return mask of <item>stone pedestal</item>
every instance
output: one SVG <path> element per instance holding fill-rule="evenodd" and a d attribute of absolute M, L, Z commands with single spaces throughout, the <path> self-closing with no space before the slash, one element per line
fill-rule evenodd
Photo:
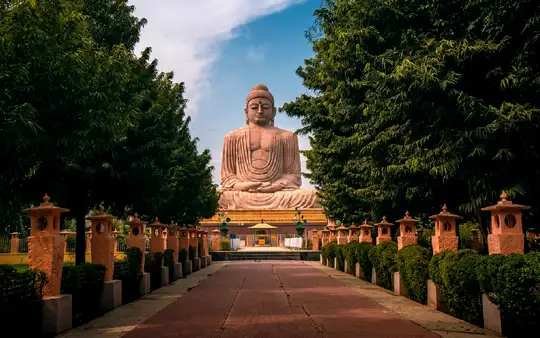
<path fill-rule="evenodd" d="M 400 296 L 406 296 L 408 295 L 408 291 L 406 286 L 403 280 L 400 276 L 400 272 L 394 272 L 394 280 L 393 282 L 394 292 Z"/>
<path fill-rule="evenodd" d="M 525 241 L 523 233 L 501 233 L 499 234 L 488 234 L 488 249 L 490 254 L 495 254 L 510 255 L 516 253 L 523 254 L 524 250 Z"/>
<path fill-rule="evenodd" d="M 42 299 L 42 333 L 49 335 L 57 335 L 72 328 L 72 295 L 59 295 L 57 296 L 49 297 Z"/>
<path fill-rule="evenodd" d="M 167 267 L 162 266 L 161 269 L 161 287 L 165 286 L 169 284 L 169 268 Z"/>
<path fill-rule="evenodd" d="M 365 279 L 364 273 L 362 267 L 360 263 L 356 263 L 356 267 L 355 276 L 358 278 Z"/>
<path fill-rule="evenodd" d="M 456 250 L 458 249 L 459 237 L 457 236 L 432 236 L 432 247 L 434 254 L 447 250 Z"/>
<path fill-rule="evenodd" d="M 185 276 L 191 274 L 193 271 L 193 264 L 191 260 L 186 260 L 185 264 L 183 264 L 184 277 Z"/>
<path fill-rule="evenodd" d="M 373 267 L 372 269 L 371 278 L 371 283 L 377 285 L 377 276 L 376 271 Z"/>
<path fill-rule="evenodd" d="M 196 257 L 195 259 L 194 257 L 192 268 L 193 272 L 195 272 L 201 269 L 201 265 L 200 258 Z"/>
<path fill-rule="evenodd" d="M 207 261 L 206 256 L 204 256 L 200 258 L 201 269 L 206 267 L 207 265 Z"/>
<path fill-rule="evenodd" d="M 105 282 L 103 286 L 102 293 L 99 301 L 101 309 L 108 312 L 122 305 L 122 282 L 119 280 L 111 280 Z"/>
<path fill-rule="evenodd" d="M 484 328 L 492 331 L 502 335 L 502 322 L 500 310 L 499 310 L 497 305 L 493 304 L 488 298 L 486 294 L 482 294 L 482 303 L 484 324 Z"/>
<path fill-rule="evenodd" d="M 174 266 L 174 277 L 176 280 L 182 278 L 183 276 L 183 267 L 181 263 L 175 263 Z"/>
<path fill-rule="evenodd" d="M 207 257 L 207 266 L 211 265 L 212 263 L 212 257 L 213 256 L 209 255 Z"/>
<path fill-rule="evenodd" d="M 141 277 L 139 289 L 141 296 L 148 294 L 151 290 L 151 283 L 150 274 L 146 272 L 144 272 Z"/>
<path fill-rule="evenodd" d="M 446 305 L 446 301 L 442 295 L 441 295 L 439 287 L 431 280 L 427 280 L 427 291 L 428 295 L 427 300 L 427 305 L 432 308 L 443 312 L 448 312 L 447 306 Z"/>

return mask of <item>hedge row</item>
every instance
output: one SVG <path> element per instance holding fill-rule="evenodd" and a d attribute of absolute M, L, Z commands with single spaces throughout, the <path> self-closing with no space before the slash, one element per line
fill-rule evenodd
<path fill-rule="evenodd" d="M 133 247 L 125 250 L 126 258 L 115 262 L 114 265 L 115 269 L 113 279 L 122 281 L 122 300 L 123 304 L 129 303 L 140 297 L 140 282 L 142 277 L 141 268 L 140 270 L 142 259 L 142 252 L 139 248 Z"/>
<path fill-rule="evenodd" d="M 485 293 L 493 304 L 498 305 L 502 315 L 504 335 L 511 337 L 520 337 L 540 330 L 540 253 L 515 254 L 510 256 L 494 255 L 480 255 L 476 251 L 468 249 L 453 251 L 445 251 L 433 256 L 429 249 L 419 245 L 409 245 L 398 251 L 396 242 L 388 242 L 375 246 L 369 243 L 359 243 L 354 241 L 346 245 L 339 245 L 335 242 L 327 243 L 321 250 L 323 265 L 329 262 L 332 267 L 337 256 L 337 268 L 343 271 L 345 258 L 353 268 L 358 261 L 361 265 L 366 280 L 371 281 L 371 267 L 377 272 L 377 284 L 391 290 L 393 289 L 393 273 L 399 271 L 408 291 L 408 297 L 423 304 L 427 303 L 427 282 L 430 278 L 439 288 L 442 295 L 446 300 L 449 314 L 477 325 L 483 326 L 483 318 L 481 296 Z"/>

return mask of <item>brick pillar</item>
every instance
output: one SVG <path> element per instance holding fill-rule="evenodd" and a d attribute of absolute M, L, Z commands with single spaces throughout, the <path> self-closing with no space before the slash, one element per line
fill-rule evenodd
<path fill-rule="evenodd" d="M 516 204 L 509 200 L 507 195 L 504 191 L 500 196 L 501 200 L 495 205 L 484 208 L 482 210 L 491 212 L 491 234 L 488 235 L 488 246 L 489 254 L 498 254 L 509 255 L 515 253 L 524 253 L 524 246 L 525 242 L 522 223 L 522 210 L 530 209 L 530 207 Z"/>
<path fill-rule="evenodd" d="M 11 235 L 10 244 L 10 253 L 18 253 L 19 249 L 19 233 L 17 232 L 13 232 L 9 235 Z"/>

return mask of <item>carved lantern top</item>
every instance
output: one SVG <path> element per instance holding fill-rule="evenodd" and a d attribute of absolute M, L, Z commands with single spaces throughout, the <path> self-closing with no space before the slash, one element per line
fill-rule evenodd
<path fill-rule="evenodd" d="M 350 227 L 349 225 L 349 235 L 350 237 L 354 237 L 357 236 L 358 232 L 358 228 L 353 222 Z"/>
<path fill-rule="evenodd" d="M 360 232 L 360 236 L 363 238 L 367 236 L 371 237 L 371 230 L 373 227 L 373 226 L 368 224 L 368 223 L 366 219 L 363 224 L 359 226 Z"/>
<path fill-rule="evenodd" d="M 382 221 L 374 225 L 378 226 L 378 236 L 381 237 L 390 237 L 391 233 L 390 234 L 390 229 L 393 225 L 393 224 L 388 222 L 385 215 L 384 217 L 383 215 Z"/>
<path fill-rule="evenodd" d="M 409 214 L 408 210 L 405 214 L 404 218 L 396 221 L 396 223 L 400 223 L 400 235 L 403 236 L 415 236 L 416 234 L 416 223 L 420 221 L 420 220 L 412 218 Z"/>
<path fill-rule="evenodd" d="M 495 205 L 483 208 L 480 210 L 487 211 L 491 211 L 491 234 L 512 233 L 521 234 L 523 233 L 522 226 L 522 210 L 530 209 L 531 207 L 517 204 L 513 204 L 511 200 L 508 200 L 508 196 L 505 191 L 501 195 L 501 200 Z"/>
<path fill-rule="evenodd" d="M 135 214 L 132 219 L 129 223 L 131 229 L 130 234 L 130 236 L 144 236 L 144 232 L 147 224 L 147 222 L 140 220 L 137 214 Z"/>
<path fill-rule="evenodd" d="M 367 220 L 365 220 L 363 224 L 359 226 L 359 228 L 364 229 L 369 229 L 373 228 L 373 226 L 368 224 Z"/>
<path fill-rule="evenodd" d="M 53 234 L 59 235 L 60 229 L 60 213 L 66 212 L 70 209 L 61 208 L 53 205 L 50 201 L 50 198 L 46 193 L 43 199 L 43 202 L 38 207 L 34 207 L 23 209 L 23 212 L 31 214 L 31 221 L 30 236 L 45 236 Z"/>
<path fill-rule="evenodd" d="M 220 230 L 216 228 L 217 229 L 212 230 L 213 234 L 215 235 L 220 233 Z"/>
<path fill-rule="evenodd" d="M 462 218 L 461 216 L 453 214 L 447 211 L 447 207 L 445 203 L 442 208 L 442 211 L 438 214 L 433 215 L 428 218 L 435 219 L 435 235 L 440 236 L 456 236 L 457 234 L 456 220 Z"/>
<path fill-rule="evenodd" d="M 203 230 L 202 235 L 204 239 L 205 237 L 205 240 L 208 236 L 208 231 L 207 230 Z"/>
<path fill-rule="evenodd" d="M 190 238 L 195 239 L 197 236 L 198 230 L 195 228 L 189 228 L 188 230 L 189 236 Z"/>
<path fill-rule="evenodd" d="M 393 225 L 393 224 L 388 222 L 385 215 L 384 217 L 383 215 L 382 221 L 380 222 L 375 224 L 376 226 L 381 227 L 392 227 Z"/>
<path fill-rule="evenodd" d="M 95 215 L 86 217 L 86 220 L 90 220 L 92 225 L 92 231 L 95 232 L 98 237 L 101 235 L 112 235 L 112 227 L 111 220 L 116 219 L 116 217 L 106 213 L 103 205 L 100 205 L 100 211 Z"/>
<path fill-rule="evenodd" d="M 329 230 L 325 228 L 325 229 L 322 230 L 322 236 L 326 238 L 329 237 L 330 233 L 330 230 Z"/>
<path fill-rule="evenodd" d="M 170 224 L 166 226 L 167 230 L 167 234 L 169 237 L 176 236 L 179 229 L 179 227 L 175 224 L 173 220 L 171 220 Z"/>
<path fill-rule="evenodd" d="M 159 222 L 159 221 L 158 217 L 155 217 L 155 221 L 151 224 L 150 223 L 151 231 L 151 236 L 156 237 L 160 237 L 158 236 L 165 237 L 167 236 L 167 232 L 165 230 L 166 225 Z"/>

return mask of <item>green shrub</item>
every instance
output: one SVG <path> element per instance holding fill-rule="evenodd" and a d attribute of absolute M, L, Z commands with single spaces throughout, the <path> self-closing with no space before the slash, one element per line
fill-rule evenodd
<path fill-rule="evenodd" d="M 456 317 L 477 325 L 483 326 L 483 319 L 480 292 L 480 287 L 476 272 L 478 267 L 481 263 L 482 257 L 473 250 L 467 249 L 456 251 L 449 251 L 444 257 L 440 265 L 440 273 L 443 283 L 440 288 L 441 293 L 446 299 L 449 310 L 449 314 Z"/>
<path fill-rule="evenodd" d="M 326 257 L 330 267 L 334 268 L 334 266 L 336 255 L 336 250 L 337 244 L 334 240 L 323 247 L 323 252 L 326 252 Z"/>
<path fill-rule="evenodd" d="M 334 245 L 333 248 L 336 259 L 337 265 L 336 269 L 340 271 L 344 271 L 345 250 L 345 246 L 343 245 Z"/>
<path fill-rule="evenodd" d="M 179 262 L 182 263 L 183 266 L 185 266 L 188 257 L 188 253 L 186 249 L 183 248 L 179 250 L 178 259 Z"/>
<path fill-rule="evenodd" d="M 397 251 L 397 244 L 394 242 L 384 242 L 384 243 L 377 245 L 370 250 L 368 254 L 370 260 L 377 274 L 377 283 L 386 289 L 393 290 L 393 273 L 397 271 L 397 267 L 396 263 L 395 258 Z"/>
<path fill-rule="evenodd" d="M 33 270 L 16 270 L 13 266 L 5 265 L 0 265 L 0 327 L 4 336 L 8 337 L 23 336 L 26 334 L 32 334 L 39 335 L 41 326 L 41 302 L 43 294 L 43 288 L 47 283 L 47 279 L 44 272 Z"/>
<path fill-rule="evenodd" d="M 133 301 L 141 296 L 140 291 L 140 283 L 142 276 L 141 270 L 142 256 L 142 252 L 138 247 L 127 248 L 125 252 L 126 256 L 125 260 L 116 261 L 114 264 L 115 269 L 113 278 L 122 281 L 122 299 L 123 305 Z"/>
<path fill-rule="evenodd" d="M 194 261 L 196 253 L 196 248 L 190 245 L 189 246 L 188 248 L 189 260 Z"/>
<path fill-rule="evenodd" d="M 429 277 L 429 265 L 432 254 L 428 249 L 418 245 L 408 245 L 399 250 L 396 256 L 396 261 L 399 273 L 408 291 L 408 298 L 414 300 L 423 304 L 427 304 L 427 281 Z"/>
<path fill-rule="evenodd" d="M 418 238 L 417 244 L 421 246 L 426 248 L 432 252 L 432 237 L 434 234 L 434 229 L 425 228 L 421 230 L 423 231 L 422 232 Z"/>
<path fill-rule="evenodd" d="M 204 256 L 203 243 L 202 244 L 203 239 L 201 237 L 200 240 L 198 242 L 198 257 L 202 257 Z"/>
<path fill-rule="evenodd" d="M 163 266 L 168 267 L 169 277 L 169 282 L 175 281 L 174 280 L 174 259 L 173 255 L 175 254 L 174 250 L 170 249 L 166 249 L 164 252 L 163 259 Z"/>
<path fill-rule="evenodd" d="M 61 294 L 72 294 L 72 300 L 73 326 L 77 326 L 83 323 L 95 318 L 101 314 L 99 304 L 99 300 L 103 287 L 106 269 L 104 265 L 98 264 L 85 263 L 80 265 L 70 264 L 64 264 L 62 272 L 61 289 Z"/>
<path fill-rule="evenodd" d="M 220 250 L 223 251 L 227 251 L 231 249 L 231 246 L 230 239 L 226 238 L 222 238 L 220 242 Z"/>
<path fill-rule="evenodd" d="M 429 263 L 429 279 L 431 279 L 436 285 L 441 286 L 444 284 L 441 274 L 441 265 L 443 260 L 445 256 L 454 251 L 447 250 L 438 253 L 432 257 Z"/>
<path fill-rule="evenodd" d="M 350 242 L 343 246 L 343 250 L 344 258 L 347 262 L 350 270 L 345 272 L 354 274 L 355 272 L 355 266 L 357 262 L 356 255 L 356 248 L 359 244 L 358 241 L 354 240 Z"/>
<path fill-rule="evenodd" d="M 492 255 L 483 257 L 477 270 L 477 274 L 482 293 L 486 293 L 491 301 L 499 306 L 501 312 L 503 333 L 507 337 L 524 337 L 530 335 L 530 332 L 537 332 L 540 328 L 540 253 L 529 253 L 527 254 L 516 254 L 509 256 Z"/>
<path fill-rule="evenodd" d="M 372 264 L 369 258 L 369 251 L 374 247 L 372 243 L 362 242 L 355 246 L 355 258 L 356 262 L 360 263 L 364 275 L 364 279 L 371 282 Z"/>
<path fill-rule="evenodd" d="M 147 253 L 145 256 L 145 264 L 144 271 L 150 273 L 151 287 L 152 291 L 161 287 L 161 269 L 163 265 L 163 253 L 157 252 L 153 253 Z"/>

